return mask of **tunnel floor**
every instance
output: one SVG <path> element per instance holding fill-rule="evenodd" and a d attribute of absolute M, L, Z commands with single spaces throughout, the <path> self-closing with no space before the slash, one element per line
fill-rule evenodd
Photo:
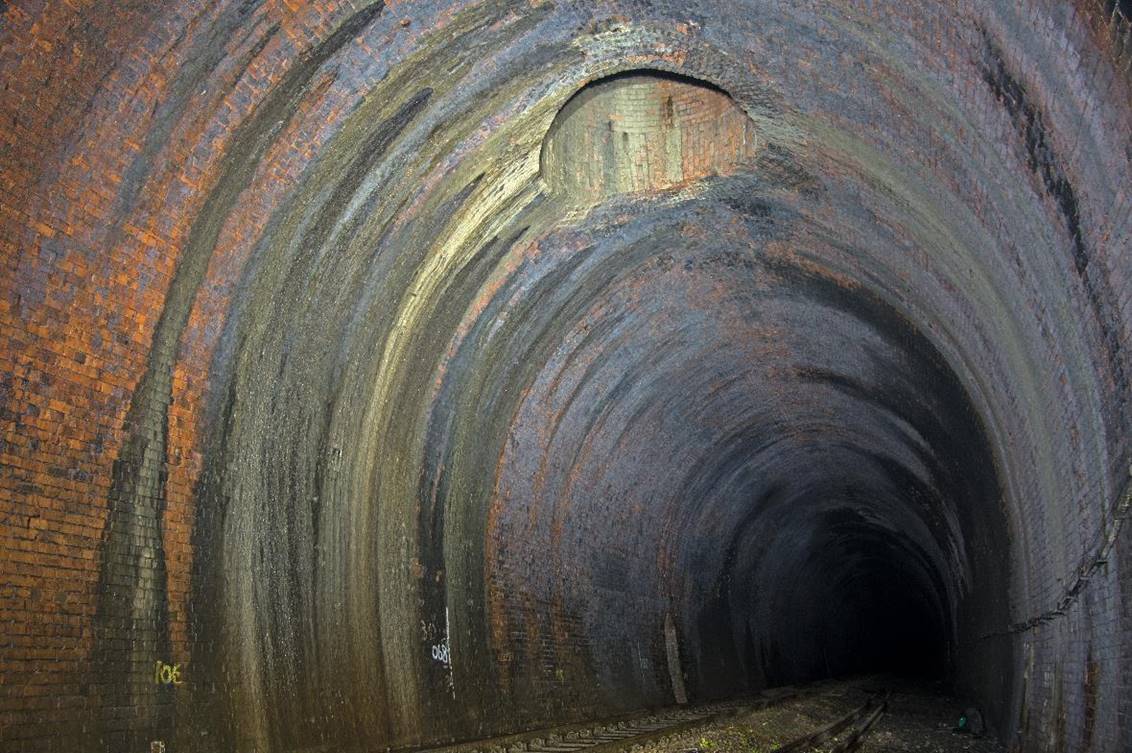
<path fill-rule="evenodd" d="M 1006 748 L 991 736 L 957 729 L 972 707 L 949 693 L 942 682 L 891 675 L 865 675 L 856 677 L 767 690 L 753 697 L 729 702 L 656 711 L 645 716 L 608 720 L 592 725 L 575 725 L 439 749 L 432 753 L 563 753 L 574 750 L 584 753 L 1005 753 Z"/>
<path fill-rule="evenodd" d="M 945 693 L 937 683 L 889 677 L 869 677 L 852 680 L 825 683 L 800 697 L 768 708 L 740 714 L 642 747 L 639 753 L 773 753 L 801 737 L 811 734 L 848 714 L 880 693 L 888 692 L 887 709 L 852 750 L 869 753 L 1004 753 L 1005 748 L 993 738 L 957 733 L 954 729 L 965 710 L 963 701 Z M 848 743 L 848 730 L 819 744 L 803 746 L 801 750 L 829 753 L 842 750 Z"/>

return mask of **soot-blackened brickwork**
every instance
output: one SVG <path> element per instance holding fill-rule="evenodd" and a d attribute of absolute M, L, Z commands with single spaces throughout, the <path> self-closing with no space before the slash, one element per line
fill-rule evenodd
<path fill-rule="evenodd" d="M 1122 753 L 1132 746 L 1132 568 L 1129 346 L 1132 329 L 1132 37 L 1116 2 L 841 0 L 816 6 L 789 2 L 319 2 L 258 0 L 188 3 L 15 1 L 0 8 L 0 750 L 116 750 L 287 751 L 421 745 L 738 692 L 880 661 L 885 625 L 933 636 L 934 655 L 959 691 L 984 707 L 996 733 L 1021 751 Z M 555 128 L 563 106 L 608 80 L 679 81 L 687 118 L 661 116 L 639 135 L 632 97 L 609 98 L 607 133 Z M 555 154 L 554 176 L 538 172 L 548 132 L 576 145 L 636 139 L 665 174 L 603 175 L 584 154 Z M 703 127 L 696 104 L 725 102 L 733 128 Z M 902 618 L 877 626 L 868 618 L 897 594 Z M 734 149 L 696 139 L 742 139 Z"/>

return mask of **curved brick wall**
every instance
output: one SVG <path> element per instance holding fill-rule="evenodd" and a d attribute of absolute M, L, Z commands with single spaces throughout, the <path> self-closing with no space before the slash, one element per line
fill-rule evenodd
<path fill-rule="evenodd" d="M 1132 540 L 1128 525 L 1132 287 L 1132 36 L 1120 12 L 1101 2 L 637 2 L 183 3 L 15 1 L 2 6 L 0 120 L 0 748 L 13 751 L 100 750 L 285 751 L 359 750 L 443 742 L 749 690 L 918 659 L 986 708 L 997 734 L 1023 751 L 1125 751 L 1132 745 Z M 554 153 L 554 176 L 539 174 L 549 130 L 565 143 L 605 144 L 603 167 L 572 148 Z M 647 83 L 626 95 L 601 93 L 624 80 Z"/>

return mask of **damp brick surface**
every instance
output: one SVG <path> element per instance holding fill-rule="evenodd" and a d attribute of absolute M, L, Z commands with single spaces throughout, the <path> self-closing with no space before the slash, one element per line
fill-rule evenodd
<path fill-rule="evenodd" d="M 853 648 L 890 638 L 866 617 L 887 603 L 893 634 L 924 629 L 959 695 L 982 706 L 1002 743 L 1025 753 L 1124 753 L 1132 744 L 1132 387 L 1132 33 L 1119 4 L 1097 1 L 644 2 L 273 0 L 186 2 L 11 0 L 0 8 L 0 751 L 293 751 L 438 745 L 671 705 L 684 694 L 699 703 L 862 668 Z M 636 120 L 631 98 L 601 101 L 609 132 L 644 134 L 605 163 L 636 179 L 605 180 L 559 113 L 633 70 L 688 95 L 688 118 Z M 556 136 L 571 144 L 554 165 L 571 189 L 558 191 L 539 157 Z"/>

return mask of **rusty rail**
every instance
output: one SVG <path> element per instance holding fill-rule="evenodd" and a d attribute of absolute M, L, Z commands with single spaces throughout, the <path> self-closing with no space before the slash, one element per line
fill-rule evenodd
<path fill-rule="evenodd" d="M 757 696 L 741 700 L 686 708 L 673 708 L 639 717 L 610 720 L 590 725 L 571 725 L 490 740 L 455 745 L 432 749 L 426 753 L 613 753 L 631 746 L 652 742 L 714 722 L 721 718 L 740 713 L 768 708 L 814 692 L 813 688 L 805 689 L 784 687 L 767 691 Z"/>
<path fill-rule="evenodd" d="M 777 748 L 773 753 L 807 753 L 841 735 L 845 730 L 851 730 L 831 749 L 830 753 L 851 753 L 858 748 L 867 733 L 887 709 L 888 697 L 887 692 L 884 697 L 871 699 L 864 704 L 819 730 L 796 739 Z"/>

